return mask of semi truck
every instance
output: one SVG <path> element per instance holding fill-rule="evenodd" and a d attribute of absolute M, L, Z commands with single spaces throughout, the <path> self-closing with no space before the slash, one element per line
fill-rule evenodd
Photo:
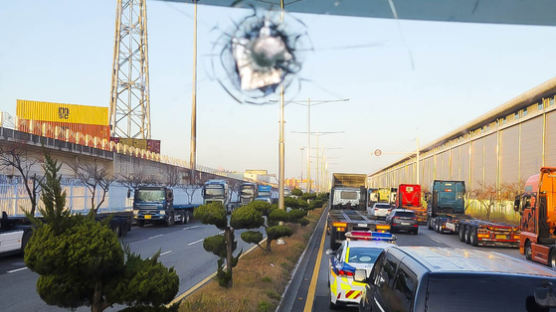
<path fill-rule="evenodd" d="M 273 190 L 271 185 L 265 185 L 259 184 L 257 190 L 257 196 L 254 200 L 265 201 L 272 204 L 277 202 L 278 200 L 278 193 L 274 190 Z"/>
<path fill-rule="evenodd" d="M 434 230 L 439 233 L 457 233 L 461 241 L 474 246 L 494 246 L 517 247 L 519 242 L 519 232 L 517 228 L 509 224 L 499 223 L 478 219 L 465 214 L 465 195 L 466 191 L 464 181 L 452 181 L 434 180 L 431 187 L 432 193 L 427 196 L 427 214 L 428 218 L 427 222 L 428 228 Z"/>
<path fill-rule="evenodd" d="M 427 212 L 425 208 L 421 202 L 421 186 L 417 184 L 400 184 L 397 189 L 397 193 L 395 202 L 394 207 L 397 208 L 408 209 L 414 211 L 417 217 L 417 221 L 420 223 L 426 223 L 427 219 Z"/>
<path fill-rule="evenodd" d="M 516 197 L 513 208 L 521 214 L 519 240 L 519 247 L 520 253 L 525 255 L 526 259 L 541 263 L 556 268 L 556 167 L 542 167 L 539 174 L 533 175 L 526 181 L 524 193 Z"/>
<path fill-rule="evenodd" d="M 345 238 L 345 233 L 359 230 L 366 231 L 370 231 L 386 232 L 390 230 L 390 226 L 384 222 L 367 218 L 366 214 L 367 200 L 367 190 L 365 186 L 366 174 L 333 173 L 332 180 L 332 185 L 329 198 L 329 209 L 327 219 L 327 232 L 330 237 L 330 248 L 335 249 Z"/>
<path fill-rule="evenodd" d="M 257 196 L 258 190 L 257 184 L 249 182 L 243 182 L 240 186 L 239 194 L 240 198 L 240 203 L 241 205 L 245 205 L 253 201 L 254 201 Z"/>
<path fill-rule="evenodd" d="M 207 181 L 203 186 L 202 193 L 203 199 L 203 203 L 207 204 L 215 202 L 220 202 L 225 207 L 227 207 L 230 200 L 230 193 L 229 186 L 226 180 L 220 179 L 213 179 Z"/>
<path fill-rule="evenodd" d="M 163 186 L 146 186 L 136 188 L 134 193 L 133 210 L 134 218 L 138 226 L 142 227 L 146 224 L 162 224 L 168 226 L 178 223 L 184 224 L 188 223 L 193 216 L 193 212 L 197 205 L 188 202 L 187 197 L 186 190 L 178 188 L 171 188 Z"/>

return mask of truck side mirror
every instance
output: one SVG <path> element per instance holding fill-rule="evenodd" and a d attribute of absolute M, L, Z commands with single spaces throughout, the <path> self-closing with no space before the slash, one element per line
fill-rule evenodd
<path fill-rule="evenodd" d="M 520 195 L 518 195 L 515 197 L 514 204 L 514 210 L 515 212 L 519 212 L 520 210 L 520 202 L 521 198 Z"/>

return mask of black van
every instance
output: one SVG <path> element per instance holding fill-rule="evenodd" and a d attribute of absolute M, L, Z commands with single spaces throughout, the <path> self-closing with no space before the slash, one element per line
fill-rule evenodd
<path fill-rule="evenodd" d="M 546 268 L 515 258 L 494 252 L 465 249 L 426 247 L 393 247 L 384 251 L 376 261 L 372 271 L 368 277 L 362 272 L 356 272 L 355 280 L 367 283 L 365 294 L 360 303 L 360 311 L 387 312 L 451 312 L 470 311 L 477 312 L 486 311 L 490 312 L 501 311 L 505 312 L 518 311 L 556 311 L 554 307 L 547 307 L 556 303 L 556 272 Z"/>

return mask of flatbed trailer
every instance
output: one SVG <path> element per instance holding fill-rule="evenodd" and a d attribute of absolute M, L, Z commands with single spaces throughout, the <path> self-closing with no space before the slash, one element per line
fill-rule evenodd
<path fill-rule="evenodd" d="M 335 249 L 345 238 L 345 233 L 353 231 L 365 231 L 390 232 L 390 225 L 386 224 L 385 222 L 371 219 L 366 216 L 364 211 L 341 209 L 338 210 L 330 210 L 328 214 L 327 225 L 327 232 L 330 236 L 330 248 Z"/>

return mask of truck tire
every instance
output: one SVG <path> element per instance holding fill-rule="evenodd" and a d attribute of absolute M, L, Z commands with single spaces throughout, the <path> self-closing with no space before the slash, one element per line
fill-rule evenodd
<path fill-rule="evenodd" d="M 556 269 L 556 248 L 552 248 L 551 252 L 550 253 L 549 263 L 548 264 L 553 270 Z"/>
<path fill-rule="evenodd" d="M 330 249 L 335 250 L 336 248 L 336 232 L 333 227 L 330 232 L 330 239 L 329 237 L 330 245 Z"/>
<path fill-rule="evenodd" d="M 32 235 L 32 231 L 25 231 L 22 238 L 22 243 L 20 252 L 23 256 L 25 248 Z"/>
<path fill-rule="evenodd" d="M 427 222 L 427 226 L 429 230 L 432 230 L 433 229 L 433 225 L 432 224 L 433 220 L 432 218 L 428 218 Z"/>
<path fill-rule="evenodd" d="M 116 237 L 121 237 L 122 235 L 122 229 L 120 224 L 118 223 L 117 225 L 116 223 L 113 229 L 115 233 L 118 236 Z"/>
<path fill-rule="evenodd" d="M 459 227 L 458 236 L 460 241 L 463 242 L 465 241 L 465 234 L 466 226 L 460 225 Z"/>
<path fill-rule="evenodd" d="M 529 240 L 527 240 L 525 244 L 524 249 L 525 258 L 528 260 L 532 260 L 532 253 L 531 244 Z"/>
<path fill-rule="evenodd" d="M 190 212 L 188 211 L 186 211 L 184 217 L 184 223 L 186 224 L 190 222 L 191 216 Z"/>
<path fill-rule="evenodd" d="M 165 222 L 165 226 L 172 226 L 174 223 L 174 218 L 173 214 L 171 215 L 167 215 Z"/>
<path fill-rule="evenodd" d="M 471 231 L 470 227 L 466 227 L 465 234 L 465 243 L 470 244 L 470 241 Z"/>
<path fill-rule="evenodd" d="M 470 231 L 470 235 L 469 242 L 472 246 L 478 246 L 477 228 L 473 227 Z"/>

